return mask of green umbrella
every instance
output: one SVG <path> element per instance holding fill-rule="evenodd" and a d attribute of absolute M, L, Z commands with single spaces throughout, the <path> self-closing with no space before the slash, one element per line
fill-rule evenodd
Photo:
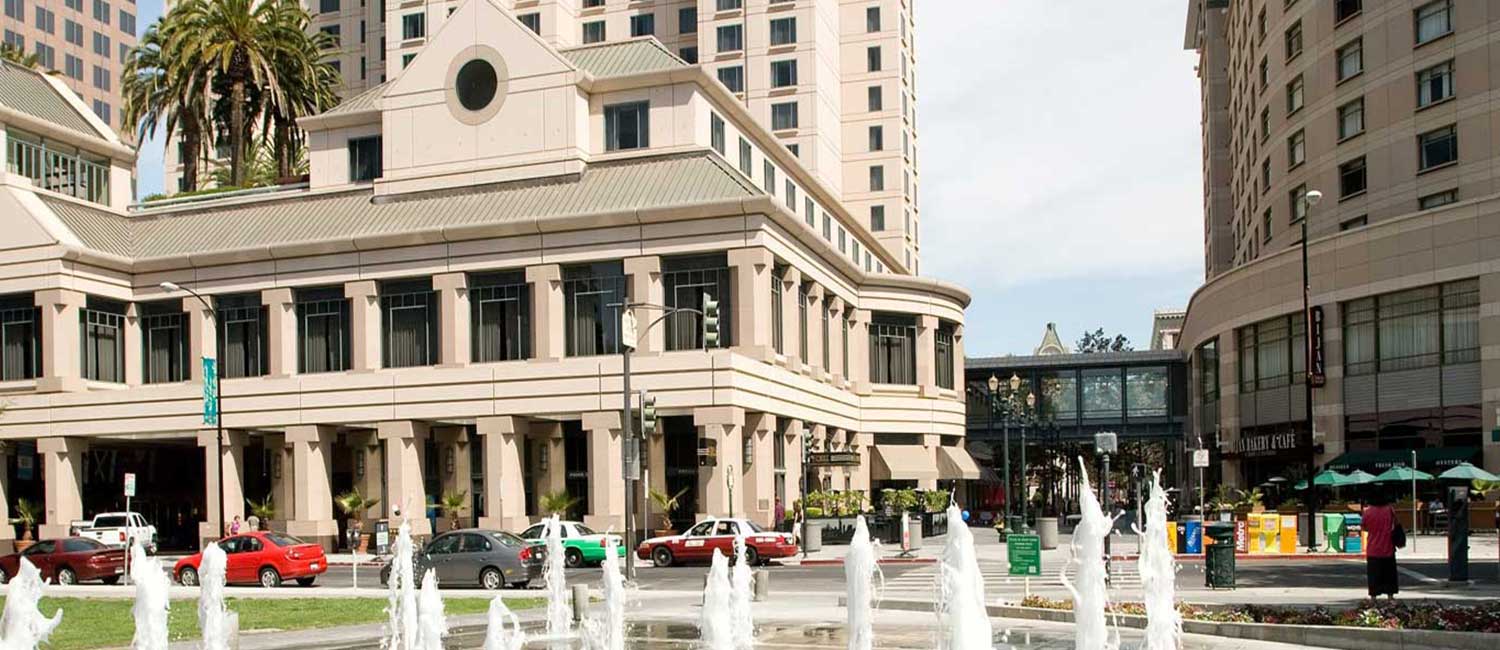
<path fill-rule="evenodd" d="M 1355 484 L 1349 477 L 1332 470 L 1325 470 L 1314 477 L 1314 486 L 1337 487 L 1341 487 Z M 1304 490 L 1307 486 L 1306 480 L 1301 480 L 1293 488 L 1297 490 Z"/>
<path fill-rule="evenodd" d="M 1469 481 L 1479 479 L 1490 481 L 1500 480 L 1500 477 L 1490 473 L 1467 462 L 1464 462 L 1440 474 L 1438 478 L 1445 479 L 1452 479 Z"/>
<path fill-rule="evenodd" d="M 1346 476 L 1349 485 L 1362 485 L 1375 482 L 1377 477 L 1361 470 L 1355 470 Z"/>
<path fill-rule="evenodd" d="M 1405 466 L 1397 466 L 1388 470 L 1375 478 L 1375 482 L 1381 483 L 1398 482 L 1408 483 L 1414 480 L 1423 481 L 1431 481 L 1434 477 L 1430 474 L 1418 470 L 1414 470 Z"/>

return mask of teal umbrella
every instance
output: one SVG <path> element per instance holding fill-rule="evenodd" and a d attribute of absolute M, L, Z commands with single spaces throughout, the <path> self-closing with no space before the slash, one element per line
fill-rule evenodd
<path fill-rule="evenodd" d="M 1356 470 L 1345 476 L 1349 485 L 1362 485 L 1375 482 L 1377 477 L 1361 470 Z"/>
<path fill-rule="evenodd" d="M 1418 470 L 1414 470 L 1405 466 L 1396 466 L 1384 472 L 1375 478 L 1375 482 L 1380 483 L 1400 482 L 1404 483 L 1408 483 L 1414 480 L 1419 481 L 1431 481 L 1434 477 L 1430 474 Z"/>
<path fill-rule="evenodd" d="M 1500 477 L 1490 473 L 1467 462 L 1464 462 L 1440 474 L 1439 479 L 1471 480 L 1480 479 L 1490 481 L 1500 480 Z"/>
<path fill-rule="evenodd" d="M 1328 487 L 1341 487 L 1355 484 L 1349 477 L 1331 470 L 1326 470 L 1314 476 L 1314 485 Z M 1304 490 L 1307 486 L 1306 480 L 1301 480 L 1293 488 L 1297 490 Z"/>

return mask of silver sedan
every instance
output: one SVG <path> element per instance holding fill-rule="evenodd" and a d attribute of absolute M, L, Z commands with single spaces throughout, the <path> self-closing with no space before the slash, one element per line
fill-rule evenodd
<path fill-rule="evenodd" d="M 522 588 L 541 576 L 546 547 L 529 543 L 507 532 L 479 529 L 464 529 L 438 534 L 414 555 L 415 580 L 419 583 L 429 569 L 434 570 L 439 584 L 443 588 L 458 586 L 478 586 L 492 590 L 507 586 Z M 391 568 L 389 562 L 381 571 L 381 584 L 388 583 Z"/>

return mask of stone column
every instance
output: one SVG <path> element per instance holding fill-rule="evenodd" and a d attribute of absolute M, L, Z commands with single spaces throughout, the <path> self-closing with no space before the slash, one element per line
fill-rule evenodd
<path fill-rule="evenodd" d="M 439 296 L 440 356 L 440 364 L 446 366 L 456 366 L 468 364 L 471 358 L 471 346 L 472 332 L 470 326 L 470 305 L 467 282 L 468 274 L 461 272 L 434 275 L 432 279 L 433 287 Z"/>
<path fill-rule="evenodd" d="M 1479 329 L 1481 348 L 1481 385 L 1487 387 L 1500 386 L 1500 273 L 1487 273 L 1480 276 L 1480 316 Z M 1484 468 L 1493 473 L 1500 472 L 1500 443 L 1492 433 L 1500 424 L 1500 392 L 1493 390 L 1484 390 L 1482 400 L 1483 441 L 1481 446 L 1483 457 Z"/>
<path fill-rule="evenodd" d="M 1220 414 L 1218 431 L 1203 431 L 1204 446 L 1213 446 L 1217 438 L 1219 454 L 1233 449 L 1237 441 L 1240 423 L 1239 408 L 1239 350 L 1235 332 L 1231 329 L 1221 333 L 1217 340 L 1220 365 L 1219 377 L 1220 385 L 1220 397 L 1219 404 Z M 1232 486 L 1240 486 L 1239 461 L 1225 459 L 1220 455 L 1221 483 Z"/>
<path fill-rule="evenodd" d="M 869 499 L 873 499 L 874 495 L 870 494 L 871 484 L 871 465 L 873 453 L 873 435 L 869 433 L 850 432 L 846 433 L 846 440 L 851 450 L 859 453 L 861 462 L 859 466 L 850 470 L 849 479 L 849 489 L 864 492 Z"/>
<path fill-rule="evenodd" d="M 785 487 L 786 501 L 784 505 L 788 512 L 792 512 L 792 505 L 802 497 L 804 471 L 801 440 L 804 429 L 804 424 L 801 420 L 789 419 L 780 439 L 775 443 L 783 445 L 786 462 Z"/>
<path fill-rule="evenodd" d="M 382 318 L 378 282 L 369 280 L 346 282 L 345 287 L 345 295 L 350 301 L 350 369 L 356 371 L 370 371 L 380 368 L 382 364 Z"/>
<path fill-rule="evenodd" d="M 955 323 L 953 334 L 953 366 L 954 376 L 952 382 L 953 387 L 958 393 L 960 399 L 965 399 L 966 381 L 965 377 L 964 336 L 964 325 Z"/>
<path fill-rule="evenodd" d="M 36 444 L 38 453 L 43 456 L 44 498 L 44 510 L 43 523 L 38 527 L 39 539 L 68 537 L 71 522 L 83 518 L 83 505 L 82 501 L 83 455 L 88 446 L 88 441 L 82 438 L 50 437 L 38 439 Z"/>
<path fill-rule="evenodd" d="M 738 474 L 743 478 L 736 482 L 744 488 L 736 487 L 737 511 L 744 511 L 744 516 L 768 528 L 775 526 L 775 485 L 774 445 L 782 443 L 776 437 L 776 416 L 766 413 L 749 414 L 742 434 L 750 439 L 749 445 L 742 444 L 742 451 L 748 449 L 752 455 L 741 459 L 745 469 Z"/>
<path fill-rule="evenodd" d="M 124 353 L 123 358 L 125 383 L 130 386 L 138 386 L 142 384 L 144 367 L 143 361 L 144 345 L 140 322 L 140 306 L 135 303 L 129 303 L 126 307 L 126 311 L 122 335 L 124 339 Z"/>
<path fill-rule="evenodd" d="M 265 289 L 261 293 L 262 304 L 266 307 L 267 317 L 267 327 L 268 375 L 274 377 L 284 377 L 298 373 L 298 329 L 294 291 L 290 288 Z"/>
<path fill-rule="evenodd" d="M 811 449 L 818 451 L 829 451 L 832 438 L 832 429 L 821 424 L 804 425 L 810 428 Z M 809 468 L 810 478 L 812 485 L 810 491 L 818 491 L 823 489 L 823 482 L 828 473 L 828 468 Z"/>
<path fill-rule="evenodd" d="M 80 319 L 79 310 L 86 304 L 86 296 L 81 292 L 65 289 L 49 289 L 35 292 L 34 300 L 41 313 L 42 342 L 41 347 L 42 376 L 36 382 L 38 393 L 82 391 L 86 389 L 81 373 L 80 351 Z"/>
<path fill-rule="evenodd" d="M 716 467 L 699 467 L 697 487 L 698 491 L 697 518 L 702 519 L 709 516 L 723 516 L 731 514 L 742 514 L 742 508 L 732 507 L 726 477 L 732 474 L 738 477 L 743 467 L 741 459 L 741 431 L 745 422 L 745 413 L 741 408 L 720 406 L 694 408 L 693 417 L 701 439 L 716 441 L 718 458 Z M 737 480 L 734 490 L 743 490 L 742 481 Z"/>
<path fill-rule="evenodd" d="M 825 369 L 831 382 L 838 387 L 844 386 L 845 379 L 843 369 L 844 359 L 842 323 L 845 307 L 844 301 L 836 295 L 830 294 L 825 296 L 829 311 L 829 368 Z"/>
<path fill-rule="evenodd" d="M 267 433 L 262 436 L 262 445 L 271 458 L 271 487 L 270 494 L 276 509 L 276 515 L 272 522 L 268 522 L 273 530 L 285 529 L 286 523 L 297 518 L 296 513 L 295 489 L 298 482 L 294 460 L 285 433 Z M 262 498 L 266 495 L 247 495 L 253 499 Z"/>
<path fill-rule="evenodd" d="M 467 426 L 445 426 L 432 428 L 432 434 L 437 444 L 436 450 L 439 455 L 437 462 L 440 482 L 440 494 L 435 496 L 440 501 L 448 494 L 464 493 L 464 504 L 458 515 L 461 523 L 471 519 L 473 511 L 472 507 L 474 496 L 470 492 L 472 485 L 472 467 L 468 445 L 472 443 L 468 435 Z M 440 511 L 440 528 L 446 530 L 450 528 L 451 514 Z"/>
<path fill-rule="evenodd" d="M 846 449 L 847 441 L 846 430 L 833 427 L 825 427 L 826 441 L 824 449 L 831 451 L 837 450 L 842 451 Z M 837 491 L 843 491 L 849 489 L 849 483 L 845 468 L 839 467 L 831 467 L 826 469 L 831 489 Z"/>
<path fill-rule="evenodd" d="M 527 524 L 523 462 L 524 452 L 522 448 L 529 427 L 525 419 L 517 417 L 479 417 L 476 422 L 476 432 L 484 444 L 483 469 L 485 478 L 484 511 L 487 515 L 480 518 L 478 525 L 483 528 L 517 531 L 524 529 Z"/>
<path fill-rule="evenodd" d="M 1321 465 L 1342 454 L 1346 449 L 1344 425 L 1343 388 L 1343 371 L 1344 361 L 1342 337 L 1342 329 L 1338 324 L 1343 322 L 1339 302 L 1330 302 L 1322 306 L 1324 314 L 1323 341 L 1324 368 L 1326 381 L 1324 387 L 1314 387 L 1314 419 L 1317 425 L 1315 429 L 1317 436 L 1313 442 L 1325 444 L 1324 453 L 1318 456 L 1317 462 Z"/>
<path fill-rule="evenodd" d="M 730 316 L 734 350 L 746 356 L 765 361 L 774 360 L 775 356 L 772 335 L 771 281 L 775 263 L 774 255 L 764 247 L 731 249 L 727 255 L 732 277 L 734 294 L 732 304 L 733 312 Z"/>
<path fill-rule="evenodd" d="M 245 499 L 243 491 L 243 454 L 246 438 L 244 431 L 227 430 L 223 431 L 222 456 L 216 441 L 217 431 L 213 429 L 198 430 L 197 441 L 205 455 L 205 481 L 206 497 L 205 520 L 199 524 L 200 549 L 206 542 L 218 540 L 227 532 L 219 528 L 219 462 L 223 464 L 223 484 L 224 526 L 230 525 L 236 515 L 244 519 Z"/>
<path fill-rule="evenodd" d="M 210 308 L 213 304 L 212 297 L 204 296 L 209 302 L 208 307 L 196 297 L 188 296 L 182 299 L 182 309 L 187 316 L 188 330 L 188 360 L 189 375 L 192 382 L 202 383 L 204 378 L 202 358 L 217 358 L 217 342 L 216 315 Z M 222 377 L 222 366 L 216 363 L 216 370 Z"/>
<path fill-rule="evenodd" d="M 856 309 L 850 312 L 849 348 L 851 381 L 857 394 L 868 396 L 871 392 L 871 384 L 869 380 L 869 348 L 868 329 L 870 314 L 868 310 Z"/>
<path fill-rule="evenodd" d="M 332 445 L 336 437 L 336 428 L 311 424 L 287 427 L 285 435 L 286 444 L 291 445 L 295 480 L 293 495 L 295 517 L 287 523 L 287 532 L 311 542 L 320 544 L 328 552 L 338 547 L 338 527 L 334 520 L 331 475 Z"/>
<path fill-rule="evenodd" d="M 646 302 L 656 305 L 664 304 L 664 292 L 661 276 L 660 256 L 644 256 L 646 257 L 626 258 L 623 262 L 623 270 L 628 277 L 630 302 Z M 653 328 L 638 340 L 637 355 L 665 351 L 665 326 L 658 326 Z M 639 328 L 644 328 L 662 313 L 660 310 L 644 308 L 634 309 Z"/>
<path fill-rule="evenodd" d="M 656 433 L 649 436 L 645 442 L 648 459 L 649 489 L 669 495 L 666 482 L 665 437 L 663 429 L 659 426 Z M 646 524 L 647 528 L 655 527 L 659 529 L 667 527 L 665 523 L 664 514 L 652 508 Z"/>
<path fill-rule="evenodd" d="M 532 350 L 534 358 L 556 360 L 564 357 L 566 350 L 566 338 L 565 307 L 560 266 L 555 264 L 530 267 L 526 268 L 526 282 L 531 285 L 533 305 L 532 314 Z"/>
<path fill-rule="evenodd" d="M 566 464 L 562 423 L 554 421 L 532 422 L 530 434 L 542 443 L 541 448 L 546 451 L 537 458 L 538 470 L 542 475 L 543 493 L 558 493 L 566 490 Z M 545 459 L 545 467 L 541 466 Z"/>
<path fill-rule="evenodd" d="M 798 304 L 799 296 L 798 291 L 802 282 L 802 276 L 797 268 L 788 266 L 784 270 L 783 277 L 782 304 L 783 352 L 787 368 L 798 373 L 806 360 L 800 357 L 800 334 L 799 323 L 800 313 Z"/>
<path fill-rule="evenodd" d="M 937 316 L 927 315 L 919 315 L 916 342 L 916 365 L 919 394 L 925 397 L 935 397 L 938 393 L 938 388 L 936 380 L 935 345 L 935 335 L 939 324 Z"/>
<path fill-rule="evenodd" d="M 623 530 L 625 514 L 620 413 L 615 411 L 584 412 L 582 426 L 588 437 L 589 488 L 588 509 L 583 523 L 597 530 Z"/>
<path fill-rule="evenodd" d="M 823 366 L 822 316 L 824 291 L 822 285 L 812 284 L 808 292 L 807 328 L 808 334 L 808 357 L 805 361 L 807 374 L 817 380 L 824 379 L 826 370 Z M 830 340 L 832 324 L 830 322 Z"/>
<path fill-rule="evenodd" d="M 380 441 L 377 430 L 363 430 L 346 433 L 346 440 L 351 449 L 354 486 L 365 499 L 375 498 L 381 501 L 377 506 L 359 514 L 360 520 L 368 520 L 373 517 L 377 518 L 382 514 L 385 500 L 382 483 L 383 470 L 381 466 Z M 368 526 L 363 530 L 367 534 L 373 532 L 373 528 Z"/>
<path fill-rule="evenodd" d="M 936 458 L 937 448 L 941 445 L 940 436 L 933 434 L 924 434 L 922 437 L 922 453 L 929 457 L 932 466 L 936 466 Z M 933 490 L 937 489 L 937 479 L 920 479 L 918 482 L 918 489 L 925 490 Z M 1027 498 L 1025 494 L 1026 488 L 1022 485 L 1022 490 L 1023 494 L 1017 496 L 1020 498 Z M 1017 479 L 1018 484 L 1023 482 L 1021 478 Z"/>
<path fill-rule="evenodd" d="M 428 424 L 420 421 L 400 420 L 378 422 L 378 433 L 386 448 L 386 461 L 385 465 L 386 483 L 385 514 L 396 523 L 400 518 L 395 515 L 395 508 L 399 508 L 402 514 L 410 522 L 412 535 L 425 537 L 432 533 L 430 523 L 425 516 L 426 496 L 423 475 L 425 441 L 430 434 Z"/>

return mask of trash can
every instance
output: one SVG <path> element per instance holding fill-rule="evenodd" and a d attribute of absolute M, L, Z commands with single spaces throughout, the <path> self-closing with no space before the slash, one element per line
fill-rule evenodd
<path fill-rule="evenodd" d="M 1059 537 L 1058 517 L 1044 517 L 1037 518 L 1037 531 L 1042 550 L 1051 550 L 1057 548 Z"/>
<path fill-rule="evenodd" d="M 821 550 L 823 526 L 822 522 L 805 522 L 802 541 L 804 550 L 809 553 Z"/>
<path fill-rule="evenodd" d="M 1345 548 L 1345 519 L 1341 513 L 1322 513 L 1324 536 L 1327 543 L 1326 552 L 1343 553 Z"/>
<path fill-rule="evenodd" d="M 1234 588 L 1236 579 L 1235 536 L 1235 526 L 1230 523 L 1217 522 L 1208 524 L 1204 532 L 1213 543 L 1206 548 L 1205 567 L 1206 586 L 1215 589 L 1223 588 L 1230 589 Z"/>

